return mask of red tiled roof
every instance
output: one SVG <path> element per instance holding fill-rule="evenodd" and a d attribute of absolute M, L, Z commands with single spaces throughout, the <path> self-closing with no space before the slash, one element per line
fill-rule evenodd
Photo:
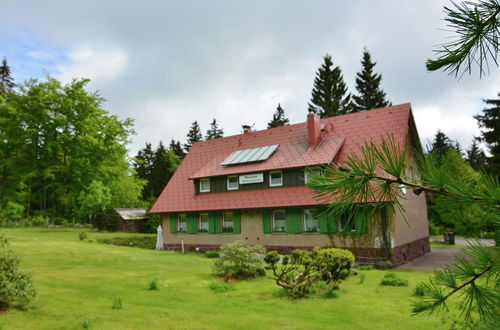
<path fill-rule="evenodd" d="M 322 131 L 320 144 L 313 148 L 308 147 L 308 138 L 307 123 L 302 123 L 195 143 L 149 212 L 153 213 L 265 208 L 315 205 L 320 204 L 310 189 L 304 186 L 270 188 L 257 190 L 234 191 L 202 194 L 196 195 L 192 178 L 252 172 L 330 163 L 334 159 L 336 163 L 343 163 L 352 152 L 359 152 L 358 147 L 371 140 L 377 143 L 388 134 L 393 135 L 396 142 L 403 145 L 406 141 L 411 113 L 410 103 L 322 119 L 321 118 Z M 219 164 L 233 151 L 264 146 L 279 143 L 279 148 L 267 161 L 256 163 L 223 167 Z"/>

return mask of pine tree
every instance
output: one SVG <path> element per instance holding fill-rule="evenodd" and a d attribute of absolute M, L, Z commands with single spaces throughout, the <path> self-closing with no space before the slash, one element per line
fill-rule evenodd
<path fill-rule="evenodd" d="M 285 117 L 284 111 L 280 104 L 278 104 L 276 111 L 273 115 L 273 119 L 269 122 L 268 123 L 267 128 L 271 128 L 285 126 L 289 125 L 289 119 Z"/>
<path fill-rule="evenodd" d="M 4 94 L 9 91 L 16 86 L 11 75 L 10 68 L 7 63 L 5 56 L 0 67 L 0 95 Z"/>
<path fill-rule="evenodd" d="M 309 112 L 317 113 L 322 118 L 340 115 L 351 111 L 351 96 L 347 91 L 347 87 L 344 81 L 340 67 L 338 66 L 332 69 L 333 64 L 332 57 L 327 53 L 324 58 L 324 62 L 317 71 L 312 92 L 312 96 L 309 105 Z"/>
<path fill-rule="evenodd" d="M 172 139 L 169 145 L 169 149 L 173 151 L 176 156 L 180 159 L 182 159 L 185 157 L 185 153 L 179 141 Z"/>
<path fill-rule="evenodd" d="M 467 160 L 472 168 L 477 171 L 483 170 L 486 165 L 486 162 L 487 158 L 485 154 L 479 147 L 475 138 L 473 141 L 470 149 L 466 151 L 467 155 Z"/>
<path fill-rule="evenodd" d="M 219 128 L 215 118 L 214 118 L 210 125 L 210 128 L 206 131 L 206 135 L 205 139 L 208 140 L 223 137 L 224 132 L 222 131 L 224 130 Z"/>
<path fill-rule="evenodd" d="M 487 145 L 489 151 L 492 155 L 488 160 L 490 171 L 494 174 L 500 176 L 500 93 L 498 93 L 499 99 L 490 99 L 482 100 L 487 104 L 492 106 L 489 108 L 483 109 L 483 114 L 474 117 L 478 122 L 481 129 L 482 127 L 480 141 L 484 141 Z"/>
<path fill-rule="evenodd" d="M 362 66 L 362 71 L 357 73 L 356 84 L 356 89 L 360 95 L 353 95 L 353 112 L 389 106 L 392 103 L 385 99 L 387 98 L 384 91 L 380 89 L 380 85 L 382 76 L 373 72 L 373 68 L 377 63 L 372 61 L 370 53 L 365 49 L 363 53 Z"/>
<path fill-rule="evenodd" d="M 197 121 L 195 120 L 192 124 L 190 129 L 187 135 L 187 141 L 184 145 L 184 149 L 187 154 L 191 148 L 194 144 L 194 143 L 199 142 L 203 140 L 203 138 L 200 127 Z"/>

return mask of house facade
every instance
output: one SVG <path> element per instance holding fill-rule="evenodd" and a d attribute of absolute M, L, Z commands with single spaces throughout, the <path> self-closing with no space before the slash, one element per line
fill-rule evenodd
<path fill-rule="evenodd" d="M 171 250 L 180 250 L 182 243 L 187 250 L 216 250 L 220 245 L 240 240 L 253 244 L 264 245 L 267 249 L 287 253 L 297 248 L 309 249 L 316 246 L 333 246 L 347 248 L 353 251 L 360 263 L 373 263 L 389 257 L 395 265 L 402 264 L 430 251 L 425 195 L 417 195 L 405 190 L 401 202 L 405 207 L 405 214 L 380 212 L 370 215 L 359 213 L 353 221 L 349 221 L 344 217 L 334 218 L 325 212 L 327 204 L 317 198 L 306 185 L 308 178 L 317 172 L 321 166 L 343 163 L 351 153 L 359 152 L 359 147 L 368 141 L 380 142 L 381 138 L 390 134 L 401 145 L 406 145 L 409 151 L 421 148 L 409 103 L 395 106 L 322 119 L 314 114 L 309 114 L 306 122 L 298 124 L 258 131 L 245 130 L 243 134 L 195 143 L 149 212 L 161 213 L 165 248 Z M 415 163 L 410 151 L 407 173 L 410 177 Z"/>

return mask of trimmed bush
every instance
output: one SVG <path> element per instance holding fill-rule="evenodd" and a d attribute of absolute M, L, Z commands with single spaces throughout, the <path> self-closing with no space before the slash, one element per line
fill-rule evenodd
<path fill-rule="evenodd" d="M 220 256 L 219 252 L 217 251 L 206 251 L 205 254 L 206 257 L 209 258 L 219 258 Z"/>
<path fill-rule="evenodd" d="M 259 277 L 265 275 L 265 266 L 262 255 L 265 251 L 264 247 L 259 245 L 253 246 L 248 245 L 245 241 L 240 240 L 233 243 L 226 244 L 220 247 L 220 253 L 221 257 L 215 261 L 213 269 L 215 275 L 233 278 L 242 278 L 247 279 Z"/>
<path fill-rule="evenodd" d="M 86 239 L 87 239 L 87 233 L 85 232 L 79 232 L 79 237 L 80 241 L 82 241 Z"/>
<path fill-rule="evenodd" d="M 387 286 L 408 286 L 408 281 L 401 278 L 395 273 L 391 272 L 389 272 L 384 275 L 384 277 L 381 281 L 380 285 Z"/>
<path fill-rule="evenodd" d="M 268 252 L 264 260 L 271 268 L 275 278 L 276 284 L 284 288 L 292 298 L 300 298 L 305 296 L 309 291 L 313 284 L 320 281 L 324 281 L 325 292 L 338 288 L 339 283 L 349 276 L 351 268 L 354 263 L 355 259 L 354 255 L 348 250 L 333 248 L 323 248 L 315 247 L 312 251 L 304 250 L 294 250 L 291 255 L 287 255 L 283 256 L 281 268 L 278 265 L 280 258 L 277 251 Z"/>
<path fill-rule="evenodd" d="M 153 291 L 159 290 L 159 288 L 158 281 L 156 279 L 152 279 L 149 284 L 148 290 Z"/>
<path fill-rule="evenodd" d="M 376 264 L 376 268 L 381 270 L 385 270 L 393 268 L 391 261 L 385 260 L 381 260 L 383 261 L 378 261 Z"/>
<path fill-rule="evenodd" d="M 414 288 L 413 293 L 413 295 L 419 297 L 420 297 L 424 296 L 427 290 L 427 288 L 424 283 L 420 283 Z"/>
<path fill-rule="evenodd" d="M 156 236 L 141 236 L 139 237 L 116 237 L 108 239 L 99 239 L 98 241 L 99 243 L 116 245 L 121 246 L 135 247 L 147 249 L 155 249 L 156 245 Z"/>
<path fill-rule="evenodd" d="M 19 259 L 12 252 L 9 248 L 7 239 L 3 233 L 0 233 L 0 310 L 6 310 L 14 306 L 16 307 L 23 308 L 36 296 L 36 292 L 33 283 L 29 274 L 19 269 Z"/>

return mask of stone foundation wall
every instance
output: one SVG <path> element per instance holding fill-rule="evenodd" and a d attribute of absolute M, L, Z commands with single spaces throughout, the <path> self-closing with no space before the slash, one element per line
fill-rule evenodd
<path fill-rule="evenodd" d="M 425 237 L 418 240 L 393 248 L 391 260 L 394 266 L 397 266 L 408 262 L 417 257 L 430 252 L 430 246 L 429 237 Z M 374 264 L 384 259 L 384 252 L 382 249 L 372 248 L 347 248 L 357 256 L 356 261 L 361 264 Z M 220 245 L 214 244 L 184 244 L 184 250 L 187 252 L 198 252 L 215 251 L 219 250 Z M 282 254 L 290 254 L 293 250 L 298 249 L 310 250 L 312 247 L 300 246 L 266 246 L 266 250 L 271 251 L 275 250 Z M 181 251 L 182 249 L 181 244 L 164 244 L 164 249 L 172 251 Z"/>

